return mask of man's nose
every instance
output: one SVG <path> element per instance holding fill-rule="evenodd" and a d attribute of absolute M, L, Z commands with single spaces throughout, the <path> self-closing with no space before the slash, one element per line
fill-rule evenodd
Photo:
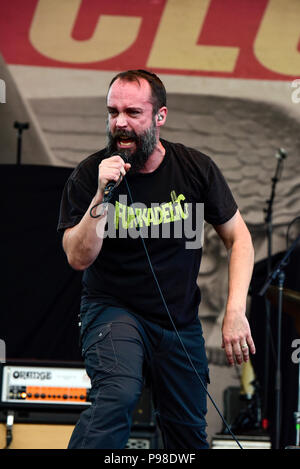
<path fill-rule="evenodd" d="M 123 128 L 127 126 L 127 121 L 126 117 L 124 113 L 119 113 L 116 120 L 116 127 L 121 128 Z"/>

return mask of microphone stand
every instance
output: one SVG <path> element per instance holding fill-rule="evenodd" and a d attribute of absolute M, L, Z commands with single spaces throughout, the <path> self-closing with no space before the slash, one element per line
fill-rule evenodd
<path fill-rule="evenodd" d="M 266 214 L 265 221 L 267 225 L 267 240 L 268 244 L 267 253 L 267 275 L 270 275 L 272 267 L 272 210 L 275 194 L 276 185 L 280 178 L 281 172 L 281 164 L 286 157 L 286 153 L 281 147 L 276 155 L 278 159 L 275 175 L 272 179 L 271 195 L 269 200 L 267 200 L 268 206 L 264 211 Z M 265 430 L 268 426 L 267 413 L 268 389 L 269 385 L 269 377 L 270 333 L 271 335 L 270 326 L 270 301 L 265 297 L 266 318 L 265 319 L 266 328 L 265 326 L 265 354 L 264 377 L 264 383 L 263 390 L 264 388 L 263 407 L 263 426 Z"/>
<path fill-rule="evenodd" d="M 14 129 L 15 127 L 18 131 L 17 151 L 17 165 L 20 165 L 21 163 L 21 159 L 22 141 L 22 134 L 23 130 L 25 130 L 29 128 L 29 123 L 21 123 L 17 121 L 15 121 L 14 124 Z"/>
<path fill-rule="evenodd" d="M 300 234 L 286 252 L 282 259 L 277 264 L 273 271 L 269 274 L 265 283 L 259 292 L 259 296 L 263 296 L 266 292 L 272 281 L 274 281 L 278 276 L 278 312 L 277 321 L 278 325 L 277 346 L 277 364 L 276 368 L 275 391 L 275 410 L 276 414 L 275 441 L 275 449 L 279 449 L 280 443 L 281 397 L 281 334 L 283 289 L 285 278 L 284 268 L 290 255 L 300 240 Z"/>

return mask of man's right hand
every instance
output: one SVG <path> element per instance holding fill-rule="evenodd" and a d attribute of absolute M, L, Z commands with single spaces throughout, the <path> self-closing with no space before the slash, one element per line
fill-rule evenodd
<path fill-rule="evenodd" d="M 121 182 L 122 179 L 131 168 L 131 163 L 126 163 L 119 155 L 115 155 L 108 158 L 106 158 L 99 164 L 98 171 L 98 194 L 103 197 L 104 190 L 107 184 L 112 181 Z"/>

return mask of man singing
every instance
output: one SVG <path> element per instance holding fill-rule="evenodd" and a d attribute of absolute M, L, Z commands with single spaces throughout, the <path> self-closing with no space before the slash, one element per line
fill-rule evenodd
<path fill-rule="evenodd" d="M 204 206 L 204 221 L 213 225 L 228 251 L 229 267 L 228 295 L 222 329 L 222 344 L 230 365 L 247 361 L 255 349 L 245 312 L 247 293 L 252 273 L 254 253 L 250 235 L 227 184 L 214 162 L 205 154 L 178 143 L 172 143 L 160 138 L 160 128 L 166 123 L 167 107 L 165 86 L 156 75 L 144 70 L 131 70 L 117 74 L 110 83 L 107 96 L 107 147 L 83 160 L 71 174 L 63 193 L 58 229 L 63 232 L 63 247 L 69 263 L 74 269 L 84 271 L 81 305 L 81 328 L 82 354 L 91 383 L 91 406 L 82 413 L 70 439 L 69 448 L 124 449 L 130 434 L 131 416 L 146 382 L 151 388 L 157 421 L 160 428 L 165 449 L 207 449 L 206 420 L 207 405 L 206 388 L 209 378 L 205 346 L 198 314 L 200 291 L 196 282 L 201 262 L 202 246 L 188 245 L 186 230 L 176 233 L 178 223 L 186 223 L 194 217 L 198 206 Z M 106 229 L 111 218 L 115 225 L 114 231 Z M 192 225 L 197 231 L 204 228 L 194 220 Z M 108 192 L 108 183 L 114 183 L 112 192 Z M 134 228 L 137 236 L 130 236 L 130 228 Z M 110 219 L 109 215 L 111 210 L 115 213 Z M 109 204 L 104 204 L 109 196 Z"/>

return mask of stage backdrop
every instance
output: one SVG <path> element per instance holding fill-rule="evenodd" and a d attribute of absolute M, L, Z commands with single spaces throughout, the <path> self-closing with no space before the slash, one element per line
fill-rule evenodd
<path fill-rule="evenodd" d="M 37 293 L 24 297 L 23 308 L 16 308 L 16 298 L 23 298 L 15 284 L 10 296 L 14 309 L 18 340 L 6 337 L 9 354 L 44 358 L 45 349 L 40 351 L 37 339 L 24 341 L 26 327 L 32 336 L 46 337 L 48 355 L 55 354 L 57 343 L 72 330 L 75 334 L 76 310 L 68 293 L 68 282 L 79 277 L 67 265 L 55 233 L 56 213 L 64 178 L 73 167 L 85 157 L 105 145 L 105 98 L 108 84 L 116 71 L 132 68 L 147 68 L 159 74 L 167 87 L 169 114 L 161 136 L 194 147 L 211 156 L 223 171 L 253 237 L 257 263 L 267 256 L 265 213 L 278 161 L 278 149 L 283 149 L 286 155 L 277 185 L 273 208 L 273 254 L 285 251 L 287 226 L 300 212 L 299 134 L 300 108 L 300 4 L 298 0 L 129 0 L 16 0 L 1 5 L 0 26 L 0 50 L 3 60 L 0 66 L 1 91 L 0 102 L 0 141 L 1 163 L 15 165 L 16 132 L 13 127 L 13 120 L 30 121 L 30 128 L 23 133 L 23 163 L 26 167 L 29 186 L 22 185 L 24 192 L 32 195 L 26 212 L 22 204 L 12 208 L 11 214 L 21 215 L 26 223 L 26 213 L 34 213 L 34 223 L 26 236 L 29 249 L 13 249 L 10 256 L 6 255 L 5 271 L 9 282 L 13 282 L 13 272 L 26 264 L 26 281 L 36 282 L 41 268 L 52 273 L 42 285 L 46 308 L 38 311 Z M 227 283 L 226 252 L 212 228 L 208 224 L 205 228 L 204 258 L 198 280 L 204 297 L 198 313 L 203 323 L 210 363 L 215 398 L 222 406 L 222 392 L 227 385 L 239 385 L 238 373 L 226 369 L 224 354 L 220 348 L 221 338 L 220 328 L 225 307 Z M 48 208 L 42 205 L 43 188 L 54 183 L 55 178 L 56 196 L 52 201 L 52 217 L 47 219 L 46 231 L 37 237 L 34 233 Z M 60 352 L 61 360 L 79 356 L 73 337 Z M 57 299 L 48 297 L 50 291 L 66 304 L 66 315 L 57 308 Z M 16 240 L 23 235 L 16 217 L 9 220 L 17 231 Z M 9 175 L 19 184 L 20 180 L 12 173 L 3 172 L 3 181 Z M 46 325 L 45 318 L 52 321 L 54 336 Z M 29 263 L 36 256 L 41 259 L 42 264 Z M 210 428 L 214 425 L 215 417 L 209 415 Z M 43 174 L 33 167 L 46 166 Z M 289 346 L 284 353 L 289 355 L 293 351 Z M 53 172 L 46 171 L 46 167 L 53 167 Z M 56 329 L 56 323 L 65 330 Z M 294 237 L 298 231 L 294 224 Z M 10 348 L 10 341 L 17 347 Z"/>

